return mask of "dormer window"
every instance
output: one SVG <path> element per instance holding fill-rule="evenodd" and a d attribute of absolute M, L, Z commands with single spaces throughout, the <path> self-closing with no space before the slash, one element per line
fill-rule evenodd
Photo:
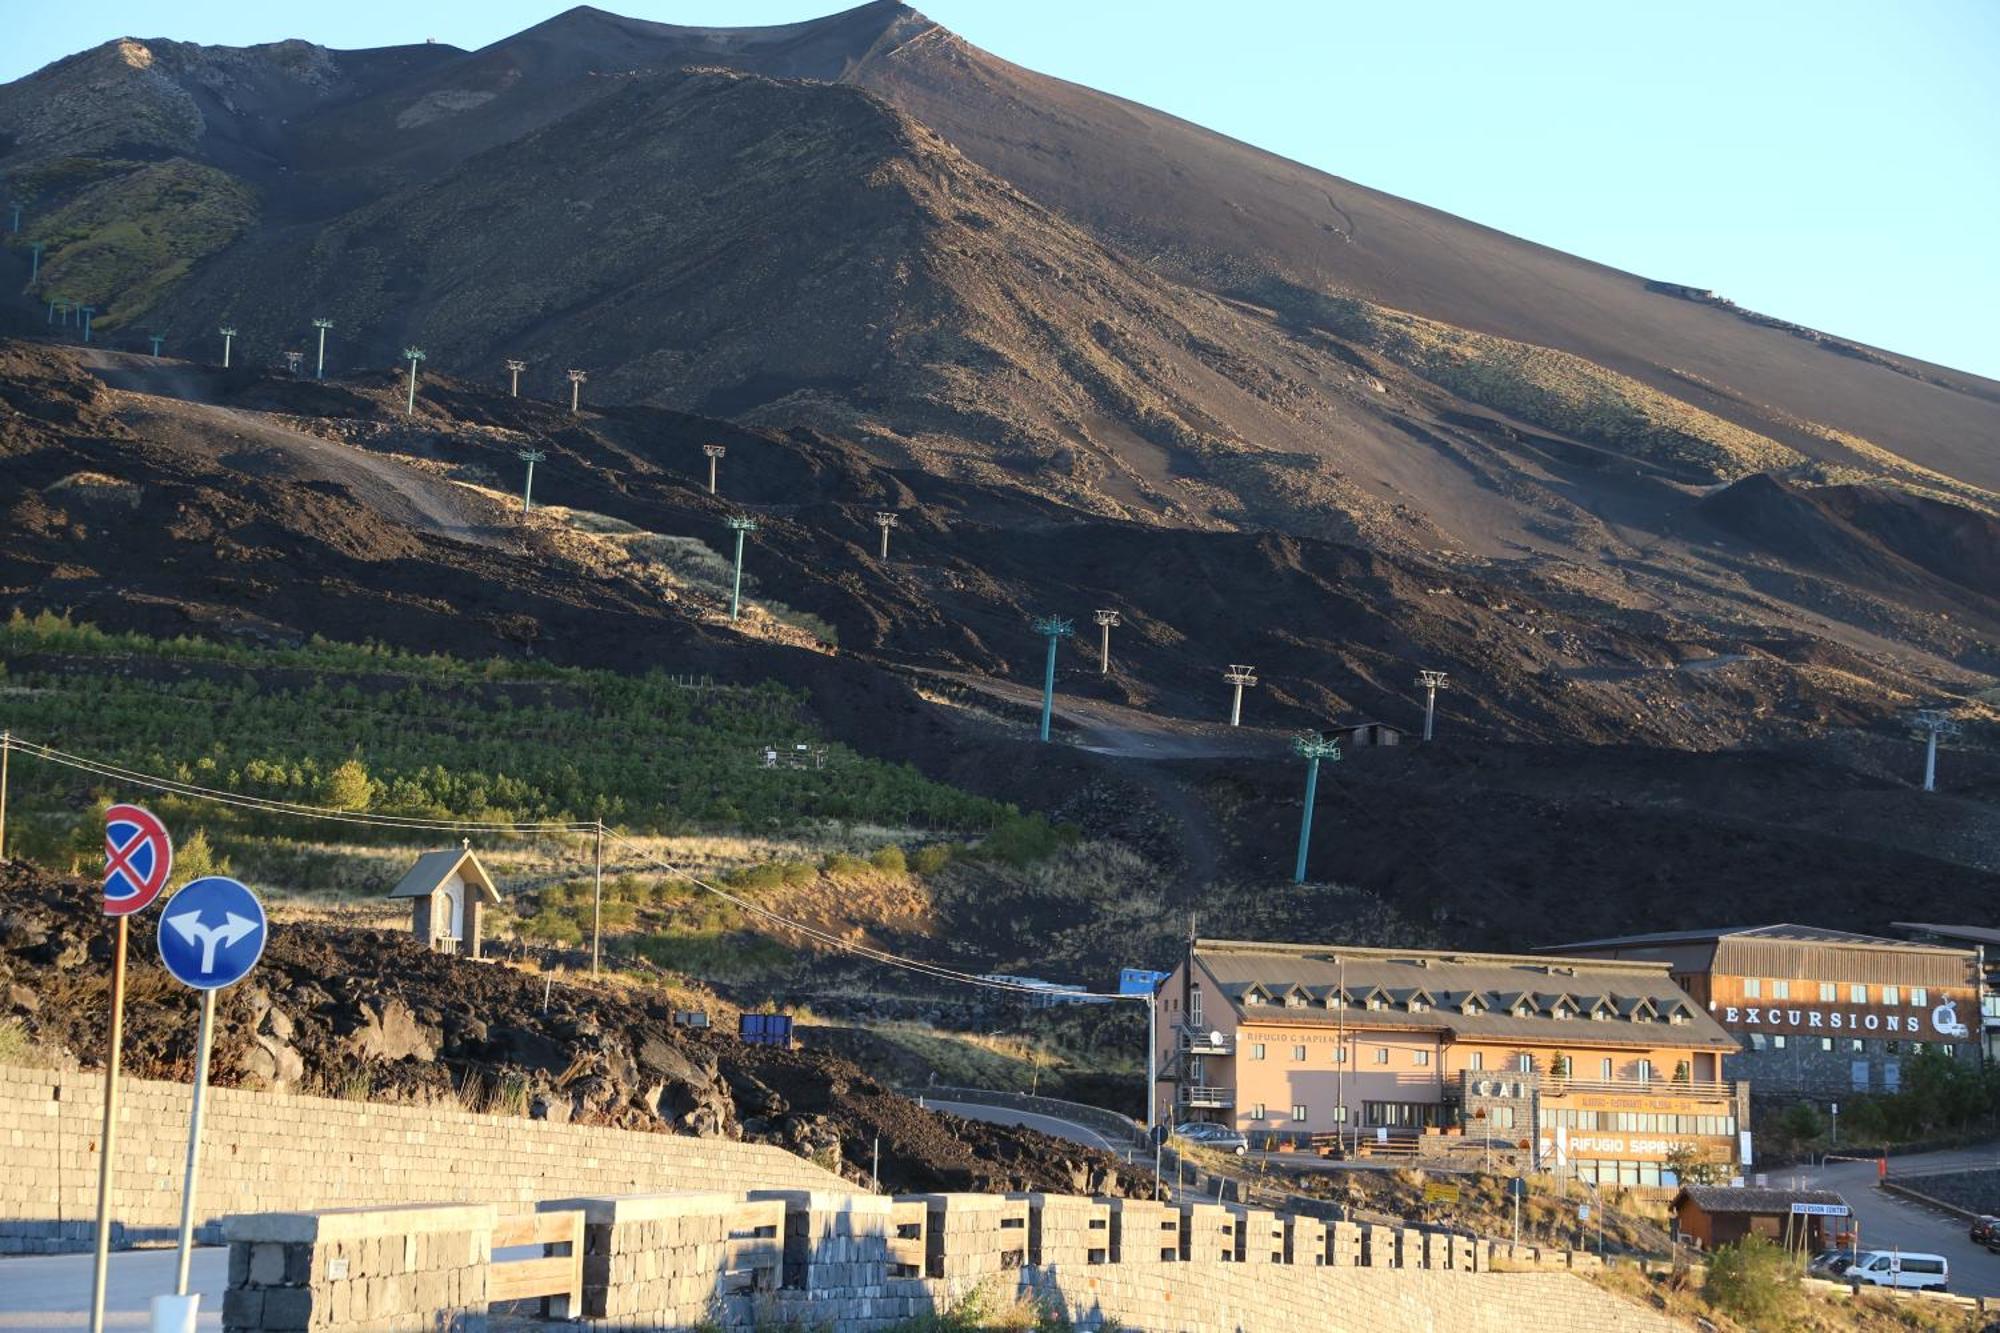
<path fill-rule="evenodd" d="M 1387 1003 L 1384 997 L 1378 994 L 1371 994 L 1366 1000 L 1366 1008 L 1371 1011 L 1381 1011 L 1387 1009 Z"/>
<path fill-rule="evenodd" d="M 1469 1015 L 1478 1015 L 1485 1013 L 1485 1004 L 1476 996 L 1468 996 L 1460 1006 L 1460 1012 Z"/>
<path fill-rule="evenodd" d="M 1550 1010 L 1550 1018 L 1557 1020 L 1565 1020 L 1573 1017 L 1573 1012 L 1567 1004 L 1559 1002 Z"/>
<path fill-rule="evenodd" d="M 1591 1020 L 1596 1021 L 1608 1021 L 1611 1016 L 1611 1012 L 1607 1007 L 1599 1006 L 1592 1009 L 1590 1013 Z"/>
<path fill-rule="evenodd" d="M 1523 1001 L 1516 1005 L 1513 1011 L 1513 1017 L 1525 1019 L 1534 1017 L 1534 1008 L 1529 1002 Z"/>
<path fill-rule="evenodd" d="M 1304 1008 L 1307 1004 L 1307 997 L 1301 993 L 1293 993 L 1287 995 L 1285 1003 L 1287 1008 Z"/>
<path fill-rule="evenodd" d="M 1649 1011 L 1642 1009 L 1634 1011 L 1631 1021 L 1638 1023 L 1651 1023 L 1654 1019 L 1654 1015 Z"/>
<path fill-rule="evenodd" d="M 1427 1012 L 1430 1008 L 1429 1003 L 1419 996 L 1412 996 L 1408 1002 L 1408 1011 L 1414 1013 Z"/>
<path fill-rule="evenodd" d="M 1685 1009 L 1675 1008 L 1669 1012 L 1669 1021 L 1671 1025 L 1686 1025 L 1691 1021 L 1689 1013 Z"/>

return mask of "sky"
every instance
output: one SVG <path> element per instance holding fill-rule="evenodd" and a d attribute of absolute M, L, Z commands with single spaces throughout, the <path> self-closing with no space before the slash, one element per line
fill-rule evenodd
<path fill-rule="evenodd" d="M 1018 64 L 1139 101 L 1351 180 L 1645 276 L 1711 288 L 1747 307 L 1902 353 L 2000 379 L 2000 0 L 1681 0 L 1667 5 L 1564 0 L 1445 0 L 1358 4 L 1343 0 L 929 0 L 918 8 L 973 43 Z M 298 37 L 340 48 L 438 41 L 475 48 L 552 16 L 562 0 L 347 0 L 328 6 L 252 6 L 237 0 L 94 0 L 89 4 L 9 5 L 0 82 L 118 35 L 239 44 Z M 717 26 L 791 22 L 846 7 L 838 0 L 603 0 L 599 7 L 658 21 Z"/>

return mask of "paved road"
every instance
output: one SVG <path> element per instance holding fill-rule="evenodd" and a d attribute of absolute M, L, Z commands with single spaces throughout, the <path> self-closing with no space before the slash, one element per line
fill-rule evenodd
<path fill-rule="evenodd" d="M 0 1330 L 54 1330 L 87 1329 L 93 1256 L 83 1255 L 0 1257 Z M 172 1248 L 114 1253 L 110 1258 L 106 1322 L 108 1328 L 143 1329 L 150 1327 L 150 1299 L 155 1295 L 172 1293 L 177 1255 Z M 202 1296 L 198 1328 L 220 1330 L 221 1297 L 227 1283 L 227 1250 L 219 1247 L 197 1248 L 191 1263 L 191 1287 Z"/>
<path fill-rule="evenodd" d="M 1815 1169 L 1794 1169 L 1769 1173 L 1772 1186 L 1799 1184 L 1838 1191 L 1853 1209 L 1858 1222 L 1860 1245 L 1870 1249 L 1899 1248 L 1943 1254 L 1951 1264 L 1951 1291 L 1967 1295 L 2000 1295 L 2000 1258 L 1967 1239 L 1967 1224 L 1956 1216 L 1922 1206 L 1876 1189 L 1877 1167 L 1872 1161 L 1834 1162 Z M 1979 1148 L 1890 1158 L 1890 1179 L 1974 1167 L 2000 1167 L 2000 1144 Z"/>
<path fill-rule="evenodd" d="M 1009 1108 L 924 1098 L 923 1106 L 974 1120 L 1003 1125 L 1019 1125 L 1110 1153 L 1129 1161 L 1132 1151 L 1129 1144 L 1114 1141 L 1087 1125 L 1052 1116 Z"/>

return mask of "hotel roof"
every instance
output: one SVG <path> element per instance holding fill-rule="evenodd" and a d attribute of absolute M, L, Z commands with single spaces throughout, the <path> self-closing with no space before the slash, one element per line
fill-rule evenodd
<path fill-rule="evenodd" d="M 1900 949 L 1934 952 L 1945 946 L 1920 943 L 1909 940 L 1875 936 L 1823 927 L 1786 923 L 1769 925 L 1671 931 L 1613 937 L 1545 946 L 1545 952 L 1563 954 L 1586 950 L 1660 945 L 1693 944 L 1728 939 Z M 1925 927 L 1940 931 L 1957 928 Z"/>
<path fill-rule="evenodd" d="M 1200 940 L 1194 946 L 1195 962 L 1246 1022 L 1442 1031 L 1457 1039 L 1494 1038 L 1588 1046 L 1602 1044 L 1735 1050 L 1738 1044 L 1673 983 L 1663 962 Z M 1367 1009 L 1371 995 L 1387 1007 Z"/>

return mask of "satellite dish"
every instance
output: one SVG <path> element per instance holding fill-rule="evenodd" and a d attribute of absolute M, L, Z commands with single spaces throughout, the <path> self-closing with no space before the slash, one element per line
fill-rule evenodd
<path fill-rule="evenodd" d="M 1220 1047 L 1224 1045 L 1226 1041 L 1225 1034 L 1218 1029 L 1212 1029 L 1209 1034 L 1209 1038 L 1210 1044 L 1216 1047 Z"/>

